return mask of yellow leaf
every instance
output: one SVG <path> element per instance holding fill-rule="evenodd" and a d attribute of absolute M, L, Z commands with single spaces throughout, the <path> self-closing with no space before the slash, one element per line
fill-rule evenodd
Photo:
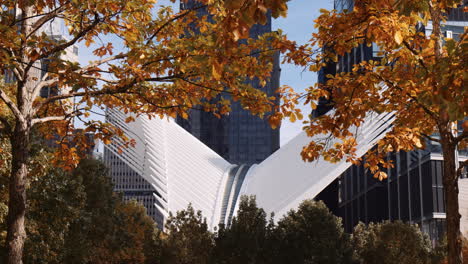
<path fill-rule="evenodd" d="M 289 117 L 290 122 L 295 122 L 296 121 L 296 117 L 295 114 L 291 114 Z"/>
<path fill-rule="evenodd" d="M 300 113 L 296 113 L 298 119 L 301 120 L 303 119 L 303 117 L 302 113 L 298 112 Z"/>
<path fill-rule="evenodd" d="M 234 29 L 233 32 L 234 36 L 234 40 L 236 41 L 240 39 L 241 35 L 241 34 L 238 29 Z"/>
<path fill-rule="evenodd" d="M 423 146 L 419 138 L 414 138 L 413 140 L 416 147 L 418 148 L 422 148 Z"/>
<path fill-rule="evenodd" d="M 212 74 L 214 78 L 214 79 L 219 80 L 221 79 L 221 75 L 218 68 L 219 67 L 218 64 L 213 64 L 212 67 Z"/>
<path fill-rule="evenodd" d="M 396 31 L 394 37 L 395 40 L 397 44 L 401 44 L 403 40 L 402 36 L 400 31 Z"/>

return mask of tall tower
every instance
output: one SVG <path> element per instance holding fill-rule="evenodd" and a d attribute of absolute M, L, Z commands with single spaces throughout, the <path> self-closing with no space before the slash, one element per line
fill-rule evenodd
<path fill-rule="evenodd" d="M 194 110 L 191 111 L 188 119 L 177 118 L 177 123 L 190 133 L 196 137 L 228 161 L 235 164 L 250 164 L 258 163 L 262 161 L 279 148 L 279 129 L 272 129 L 266 120 L 250 114 L 250 112 L 241 108 L 240 102 L 232 102 L 232 110 L 229 115 L 219 119 L 215 117 L 210 113 Z M 270 96 L 274 95 L 279 86 L 280 71 L 279 64 L 279 54 L 275 54 L 274 65 L 270 81 L 263 87 L 256 81 L 248 81 L 252 86 L 262 90 Z M 265 33 L 271 32 L 271 16 L 269 13 L 265 25 L 254 25 L 250 31 L 250 37 L 255 38 Z M 186 3 L 181 3 L 181 9 L 190 9 L 198 4 L 195 0 L 190 0 Z M 206 14 L 206 10 L 199 9 L 198 13 Z"/>

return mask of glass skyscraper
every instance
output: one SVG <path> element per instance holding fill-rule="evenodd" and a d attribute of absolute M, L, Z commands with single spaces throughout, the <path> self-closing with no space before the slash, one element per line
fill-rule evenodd
<path fill-rule="evenodd" d="M 180 118 L 176 119 L 178 124 L 228 161 L 235 164 L 250 164 L 258 163 L 262 161 L 279 148 L 279 128 L 273 130 L 266 120 L 250 114 L 250 112 L 241 108 L 240 102 L 232 102 L 232 111 L 226 116 L 219 119 L 213 116 L 213 114 L 197 110 L 192 110 L 187 120 Z M 280 71 L 279 64 L 279 54 L 276 54 L 274 60 L 274 66 L 270 81 L 263 87 L 256 81 L 249 81 L 252 86 L 262 90 L 270 96 L 274 95 L 279 86 Z M 255 38 L 265 33 L 271 32 L 271 16 L 269 13 L 265 25 L 254 25 L 250 32 L 250 37 Z M 198 4 L 196 1 L 189 1 L 186 3 L 181 3 L 181 9 L 186 9 L 194 7 Z M 206 10 L 200 8 L 199 12 L 206 15 Z"/>

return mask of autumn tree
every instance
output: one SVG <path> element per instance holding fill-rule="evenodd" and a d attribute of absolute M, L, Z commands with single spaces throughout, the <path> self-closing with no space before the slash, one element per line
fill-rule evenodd
<path fill-rule="evenodd" d="M 227 94 L 259 117 L 273 109 L 274 98 L 269 98 L 262 92 L 244 81 L 255 78 L 262 84 L 268 79 L 272 69 L 273 49 L 271 45 L 273 40 L 281 38 L 280 34 L 270 33 L 255 40 L 239 41 L 248 38 L 249 28 L 256 23 L 265 23 L 268 10 L 276 17 L 286 13 L 286 0 L 258 1 L 243 1 L 199 0 L 197 6 L 176 13 L 170 6 L 156 6 L 156 0 L 94 0 L 90 1 L 58 0 L 27 1 L 23 0 L 7 0 L 1 2 L 0 19 L 0 67 L 2 72 L 13 76 L 8 83 L 0 87 L 0 134 L 7 137 L 12 151 L 10 164 L 7 235 L 8 263 L 20 263 L 25 239 L 26 191 L 32 129 L 37 129 L 52 137 L 60 137 L 53 164 L 70 169 L 78 163 L 79 156 L 76 152 L 86 144 L 83 135 L 69 136 L 69 131 L 73 131 L 73 120 L 85 118 L 94 109 L 108 107 L 117 108 L 121 111 L 160 117 L 166 115 L 187 117 L 186 111 L 194 107 L 220 115 L 230 111 L 230 101 L 226 99 L 214 101 L 210 99 Z M 80 42 L 97 45 L 93 53 L 100 58 L 85 65 L 68 61 L 64 55 L 67 49 Z M 85 132 L 95 132 L 96 138 L 108 143 L 112 135 L 123 136 L 122 132 L 106 123 L 84 119 Z M 67 39 L 58 39 L 46 34 L 44 28 L 53 20 L 62 20 L 69 30 Z M 125 49 L 116 51 L 111 43 L 103 41 L 108 38 L 121 40 Z M 59 91 L 44 99 L 39 96 L 41 90 L 49 87 Z M 211 16 L 197 16 L 196 9 L 205 8 Z"/>
<path fill-rule="evenodd" d="M 326 140 L 312 142 L 303 149 L 302 155 L 305 160 L 311 161 L 321 157 L 331 161 L 344 159 L 357 163 L 361 160 L 356 155 L 356 132 L 370 112 L 394 114 L 395 118 L 390 131 L 383 139 L 378 141 L 376 148 L 367 155 L 365 165 L 378 178 L 383 179 L 387 175 L 379 169 L 392 167 L 385 157 L 388 152 L 408 151 L 424 147 L 426 139 L 441 143 L 444 160 L 443 165 L 443 181 L 445 196 L 449 259 L 449 263 L 461 263 L 460 215 L 458 209 L 458 179 L 467 163 L 466 159 L 459 168 L 456 151 L 467 147 L 468 133 L 468 121 L 463 121 L 467 115 L 468 109 L 466 82 L 466 42 L 467 38 L 466 31 L 456 39 L 444 37 L 442 29 L 447 16 L 451 9 L 462 3 L 458 0 L 365 0 L 356 1 L 352 10 L 336 11 L 321 10 L 322 14 L 314 21 L 319 32 L 314 33 L 309 44 L 297 49 L 288 51 L 288 60 L 307 67 L 312 71 L 318 71 L 327 64 L 335 62 L 358 47 L 375 44 L 380 50 L 377 55 L 379 60 L 362 61 L 350 67 L 349 71 L 326 76 L 329 80 L 324 84 L 314 85 L 307 90 L 306 101 L 316 108 L 316 102 L 321 98 L 328 99 L 333 110 L 329 114 L 307 121 L 305 130 L 309 136 L 328 137 L 332 136 L 337 139 L 337 143 L 332 145 Z M 432 32 L 427 36 L 422 29 L 432 23 Z M 462 124 L 462 130 L 457 130 L 457 123 Z M 322 49 L 323 53 L 316 53 L 316 47 Z"/>

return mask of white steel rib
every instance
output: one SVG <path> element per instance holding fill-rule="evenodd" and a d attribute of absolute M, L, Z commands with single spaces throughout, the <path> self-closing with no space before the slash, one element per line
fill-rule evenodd
<path fill-rule="evenodd" d="M 161 196 L 156 198 L 164 208 L 158 207 L 163 215 L 185 209 L 190 203 L 197 210 L 201 210 L 212 230 L 219 223 L 228 223 L 237 210 L 239 197 L 243 195 L 255 195 L 258 203 L 267 213 L 274 212 L 277 219 L 290 210 L 296 208 L 303 199 L 313 198 L 352 165 L 346 162 L 330 163 L 321 159 L 312 163 L 304 162 L 300 155 L 301 150 L 309 141 L 320 139 L 320 135 L 311 139 L 303 132 L 258 165 L 248 166 L 231 164 L 175 123 L 172 119 L 149 118 L 142 116 L 135 118 L 135 122 L 125 123 L 125 119 L 129 116 L 116 110 L 108 110 L 108 121 L 123 129 L 127 136 L 134 139 L 136 143 L 135 148 L 124 148 L 122 154 L 118 154 L 117 147 L 121 142 L 117 139 L 106 147 L 120 157 L 124 162 L 152 184 Z M 387 133 L 394 119 L 394 113 L 369 113 L 357 133 L 357 155 L 361 156 L 371 149 L 373 145 Z"/>
<path fill-rule="evenodd" d="M 135 122 L 125 123 L 125 119 L 129 116 L 116 110 L 108 109 L 107 114 L 108 121 L 122 129 L 128 137 L 136 141 L 135 147 L 123 148 L 121 154 L 116 150 L 121 143 L 117 137 L 112 143 L 105 146 L 152 185 L 162 197 L 156 197 L 165 208 L 158 207 L 166 217 L 169 212 L 174 212 L 186 209 L 189 203 L 197 210 L 201 210 L 209 225 L 219 222 L 221 202 L 224 191 L 225 179 L 232 165 L 225 160 L 170 119 L 149 118 L 145 116 L 135 117 Z"/>
<path fill-rule="evenodd" d="M 255 195 L 259 206 L 263 208 L 266 212 L 271 212 L 275 213 L 275 219 L 278 219 L 290 210 L 296 208 L 303 200 L 313 198 L 317 195 L 334 180 L 349 168 L 352 164 L 343 160 L 337 163 L 331 163 L 320 159 L 311 163 L 304 162 L 299 154 L 305 146 L 312 140 L 317 140 L 327 135 L 320 135 L 310 139 L 303 131 L 288 143 L 258 165 L 251 168 L 246 177 L 240 195 Z M 361 156 L 371 149 L 374 144 L 380 139 L 383 138 L 390 127 L 394 117 L 390 112 L 378 115 L 373 113 L 369 114 L 357 133 L 357 155 Z M 337 142 L 331 139 L 330 145 Z"/>

